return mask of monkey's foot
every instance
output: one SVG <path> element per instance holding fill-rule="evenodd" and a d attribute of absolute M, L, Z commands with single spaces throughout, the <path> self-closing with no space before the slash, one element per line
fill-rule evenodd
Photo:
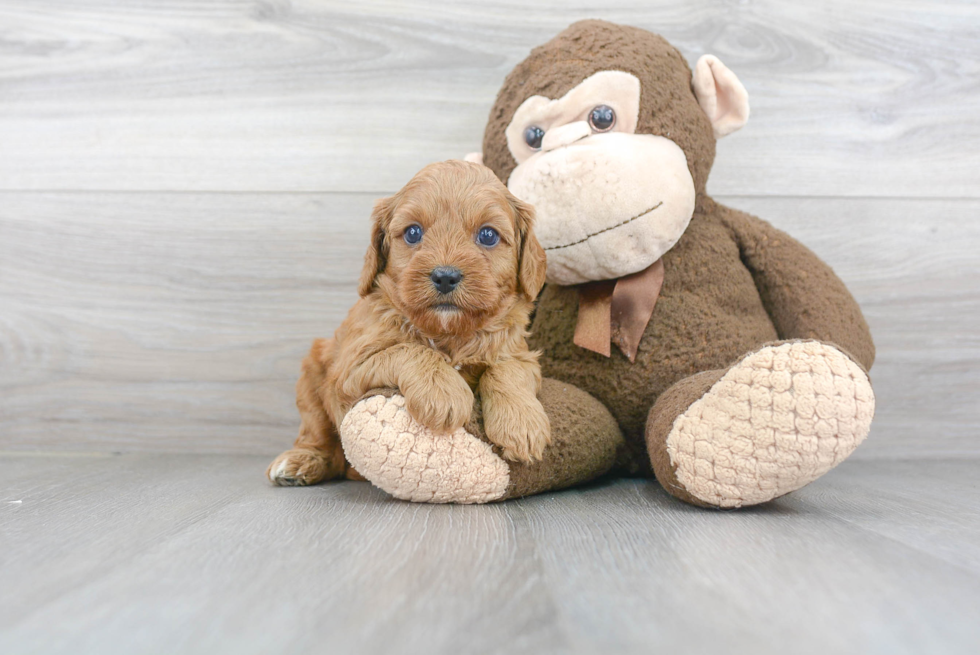
<path fill-rule="evenodd" d="M 448 435 L 437 435 L 413 419 L 406 409 L 404 396 L 399 395 L 387 396 L 379 394 L 361 399 L 346 415 L 339 430 L 347 460 L 371 483 L 397 498 L 414 502 L 445 503 L 486 503 L 503 498 L 510 482 L 509 465 L 493 451 L 491 445 L 460 428 Z"/>
<path fill-rule="evenodd" d="M 707 373 L 684 380 L 667 391 L 657 402 L 648 421 L 648 444 L 657 477 L 670 493 L 696 504 L 715 507 L 741 507 L 765 502 L 800 488 L 820 477 L 849 456 L 868 434 L 875 407 L 874 394 L 867 373 L 844 353 L 829 344 L 813 341 L 797 341 L 768 346 L 750 354 L 726 371 Z"/>

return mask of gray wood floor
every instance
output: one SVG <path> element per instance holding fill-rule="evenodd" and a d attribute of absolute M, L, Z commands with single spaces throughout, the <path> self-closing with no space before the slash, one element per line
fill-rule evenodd
<path fill-rule="evenodd" d="M 652 481 L 622 480 L 490 506 L 429 506 L 394 501 L 366 483 L 344 482 L 303 489 L 276 489 L 264 483 L 262 457 L 218 455 L 6 455 L 0 456 L 0 558 L 0 652 L 7 653 L 699 653 L 976 653 L 980 642 L 980 492 L 977 461 L 847 462 L 810 487 L 763 507 L 737 512 L 704 511 L 673 501 Z"/>

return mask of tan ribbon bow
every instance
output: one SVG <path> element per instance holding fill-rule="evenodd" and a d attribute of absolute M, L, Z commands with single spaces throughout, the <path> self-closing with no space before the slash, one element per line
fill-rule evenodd
<path fill-rule="evenodd" d="M 614 280 L 606 280 L 586 283 L 579 286 L 579 304 L 577 320 L 573 341 L 576 345 L 609 357 L 611 353 L 611 343 L 615 343 L 632 364 L 635 360 L 640 340 L 651 317 L 664 280 L 664 266 L 661 258 L 648 267 L 639 272 Z"/>

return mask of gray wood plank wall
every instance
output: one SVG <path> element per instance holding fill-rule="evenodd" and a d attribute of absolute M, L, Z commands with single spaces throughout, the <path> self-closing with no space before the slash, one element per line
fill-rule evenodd
<path fill-rule="evenodd" d="M 872 436 L 856 457 L 889 458 L 980 455 L 980 332 L 980 9 L 975 2 L 660 2 L 611 0 L 594 6 L 547 2 L 151 2 L 0 0 L 0 450 L 108 450 L 271 454 L 290 442 L 297 424 L 292 388 L 300 360 L 312 337 L 330 335 L 353 301 L 372 199 L 397 189 L 424 164 L 478 149 L 487 113 L 504 75 L 531 49 L 577 18 L 600 17 L 662 32 L 692 61 L 707 51 L 719 55 L 740 77 L 750 92 L 753 116 L 746 128 L 721 142 L 709 190 L 722 201 L 758 214 L 801 239 L 834 266 L 862 303 L 875 334 L 880 356 L 873 372 L 880 405 Z"/>

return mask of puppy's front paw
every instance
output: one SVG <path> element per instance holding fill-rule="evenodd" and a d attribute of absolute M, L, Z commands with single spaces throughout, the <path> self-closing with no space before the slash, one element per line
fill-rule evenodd
<path fill-rule="evenodd" d="M 536 397 L 517 402 L 500 398 L 489 399 L 484 398 L 484 425 L 489 441 L 501 447 L 503 458 L 511 461 L 530 463 L 541 459 L 545 448 L 551 441 L 550 423 L 543 407 Z"/>
<path fill-rule="evenodd" d="M 454 371 L 444 376 L 437 376 L 432 380 L 416 383 L 407 388 L 401 389 L 406 401 L 406 406 L 411 416 L 426 427 L 437 433 L 448 434 L 463 426 L 471 416 L 474 400 L 473 392 L 463 378 Z"/>

